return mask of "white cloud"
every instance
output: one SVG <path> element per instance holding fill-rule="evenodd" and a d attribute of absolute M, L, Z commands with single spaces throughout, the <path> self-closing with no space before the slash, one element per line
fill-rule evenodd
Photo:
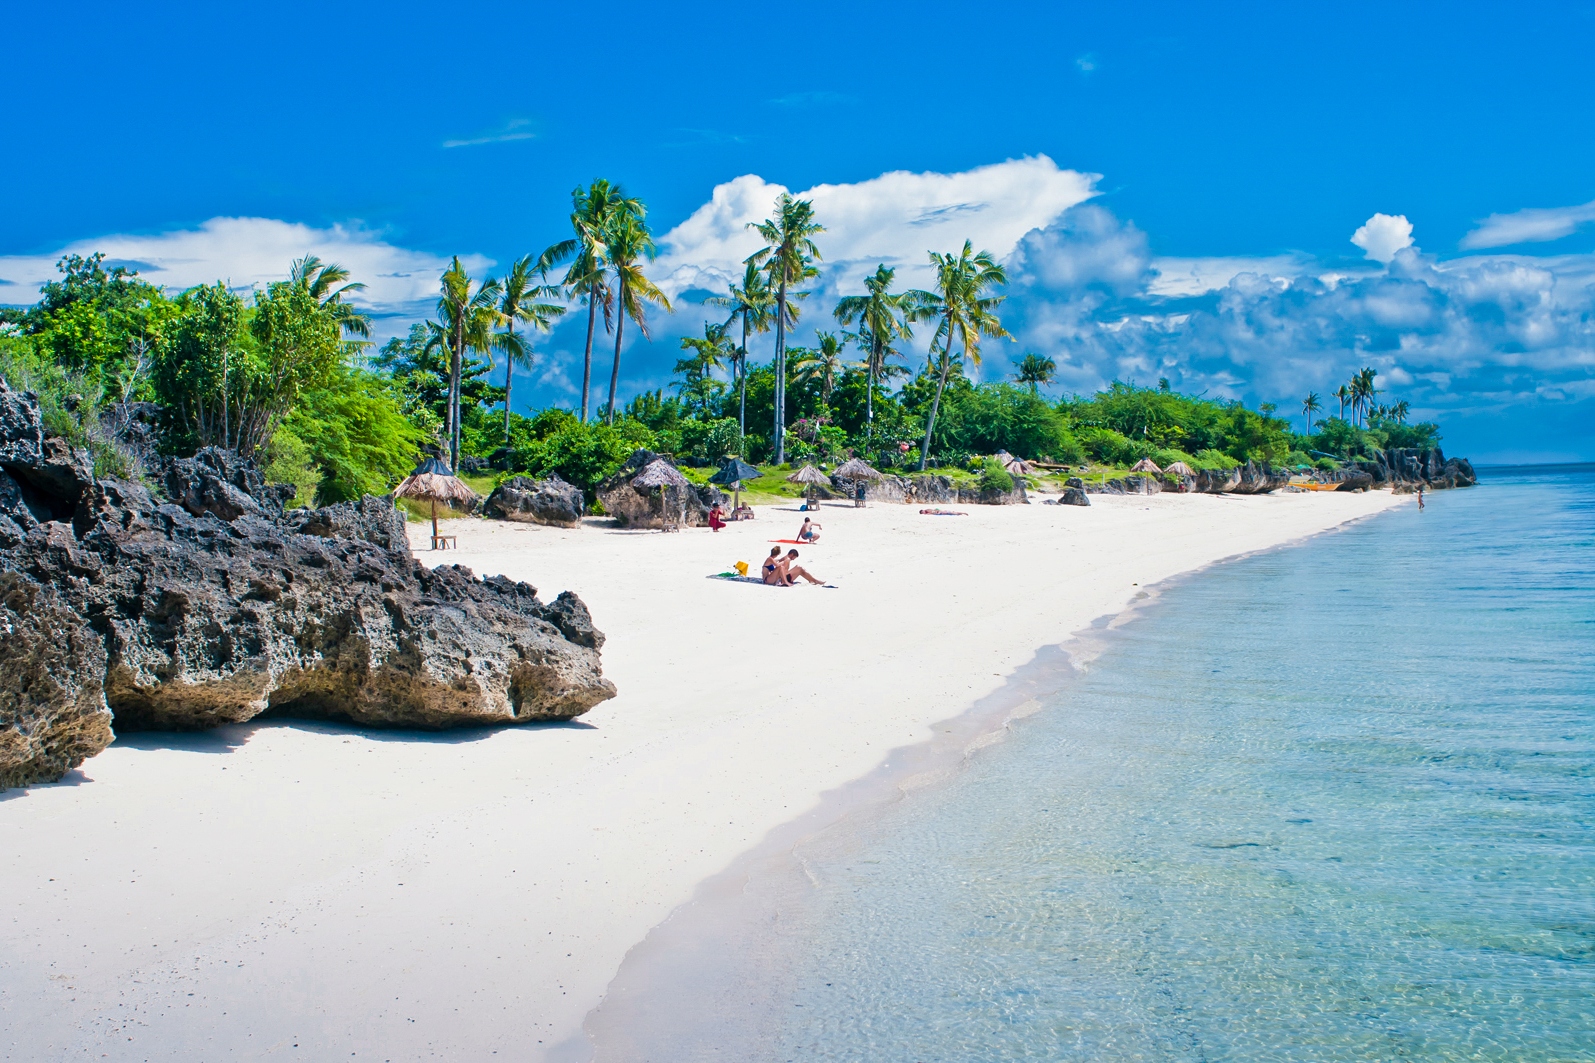
<path fill-rule="evenodd" d="M 1310 260 L 1298 255 L 1277 255 L 1264 257 L 1159 257 L 1150 262 L 1154 275 L 1148 287 L 1149 294 L 1161 296 L 1196 296 L 1224 288 L 1238 275 L 1245 273 L 1278 278 L 1293 278 L 1307 272 L 1312 264 Z"/>
<path fill-rule="evenodd" d="M 1392 216 L 1376 212 L 1366 223 L 1357 229 L 1350 239 L 1352 243 L 1364 249 L 1367 258 L 1384 263 L 1389 263 L 1399 250 L 1413 246 L 1412 234 L 1413 226 L 1404 215 Z"/>
<path fill-rule="evenodd" d="M 825 283 L 829 288 L 857 286 L 860 277 L 881 262 L 898 267 L 900 285 L 919 286 L 929 282 L 928 251 L 956 251 L 966 238 L 1001 259 L 1007 257 L 1026 233 L 1054 221 L 1061 213 L 1095 195 L 1096 175 L 1061 169 L 1049 158 L 1038 155 L 952 174 L 893 172 L 855 184 L 823 184 L 795 194 L 813 202 L 816 220 L 827 229 L 816 239 L 824 258 Z M 763 246 L 761 239 L 746 224 L 767 219 L 778 195 L 787 189 L 747 174 L 715 187 L 709 202 L 660 239 L 665 252 L 657 264 L 658 283 L 672 296 L 693 287 L 723 290 L 729 281 L 740 280 L 743 260 Z"/>
<path fill-rule="evenodd" d="M 325 230 L 272 218 L 213 218 L 195 229 L 151 235 L 116 235 L 77 241 L 45 256 L 0 256 L 0 303 L 28 304 L 37 300 L 39 285 L 58 276 L 54 264 L 65 255 L 104 252 L 110 262 L 130 264 L 146 280 L 172 291 L 221 280 L 236 288 L 249 288 L 285 278 L 293 259 L 312 253 L 349 269 L 353 279 L 368 286 L 351 301 L 378 315 L 423 311 L 436 296 L 439 274 L 449 265 L 446 257 L 399 247 L 360 227 L 337 225 Z M 491 266 L 491 260 L 471 254 L 461 260 L 474 273 Z"/>
<path fill-rule="evenodd" d="M 1558 208 L 1531 208 L 1503 214 L 1492 214 L 1464 237 L 1459 246 L 1464 249 L 1477 249 L 1498 247 L 1521 243 L 1553 241 L 1568 236 L 1580 227 L 1595 220 L 1595 201 L 1581 205 Z"/>
<path fill-rule="evenodd" d="M 498 130 L 469 138 L 444 140 L 440 146 L 445 149 L 452 149 L 498 143 L 510 142 L 534 139 L 536 135 L 530 119 L 519 118 L 509 120 Z"/>

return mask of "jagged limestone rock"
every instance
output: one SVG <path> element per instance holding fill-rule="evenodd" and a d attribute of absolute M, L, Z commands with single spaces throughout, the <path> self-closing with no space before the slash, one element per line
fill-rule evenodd
<path fill-rule="evenodd" d="M 30 431 L 37 404 L 0 385 L 0 578 L 4 578 L 7 634 L 0 662 L 0 778 L 21 782 L 55 778 L 104 746 L 115 729 L 194 729 L 247 720 L 269 710 L 377 725 L 429 728 L 570 718 L 615 695 L 600 669 L 602 638 L 580 600 L 568 592 L 545 604 L 528 585 L 497 577 L 483 581 L 459 566 L 428 570 L 411 556 L 403 520 L 388 497 L 282 514 L 283 488 L 264 484 L 254 464 L 222 450 L 162 463 L 156 474 L 169 502 L 136 483 L 93 478 L 83 455 Z"/>

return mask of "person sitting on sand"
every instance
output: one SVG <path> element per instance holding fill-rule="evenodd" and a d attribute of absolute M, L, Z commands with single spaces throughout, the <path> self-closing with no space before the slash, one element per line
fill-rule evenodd
<path fill-rule="evenodd" d="M 708 513 L 708 523 L 713 532 L 717 532 L 725 526 L 723 511 L 719 503 L 715 503 L 710 509 Z"/>
<path fill-rule="evenodd" d="M 781 561 L 777 567 L 777 573 L 783 581 L 783 585 L 793 586 L 799 577 L 814 585 L 824 584 L 823 580 L 815 577 L 804 568 L 795 565 L 799 555 L 797 549 L 791 549 Z"/>
<path fill-rule="evenodd" d="M 769 556 L 763 564 L 761 575 L 764 583 L 771 585 L 785 585 L 784 575 L 782 571 L 782 560 L 779 547 L 773 547 Z"/>
<path fill-rule="evenodd" d="M 733 509 L 732 519 L 738 521 L 754 519 L 755 515 L 751 506 L 745 503 Z"/>
<path fill-rule="evenodd" d="M 798 542 L 813 543 L 818 541 L 823 526 L 813 523 L 811 518 L 805 517 L 802 526 L 795 537 Z"/>

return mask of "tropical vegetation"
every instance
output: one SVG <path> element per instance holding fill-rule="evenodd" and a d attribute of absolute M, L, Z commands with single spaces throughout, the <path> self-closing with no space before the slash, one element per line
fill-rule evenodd
<path fill-rule="evenodd" d="M 1093 395 L 1051 395 L 1060 371 L 1055 356 L 1026 351 L 1012 380 L 978 379 L 983 342 L 1011 339 L 1001 320 L 1006 274 L 993 255 L 967 241 L 956 251 L 927 253 L 934 281 L 927 290 L 899 289 L 896 270 L 882 263 L 829 310 L 840 331 L 797 331 L 820 269 L 823 225 L 810 202 L 782 193 L 769 219 L 753 226 L 764 245 L 744 262 L 742 276 L 703 303 L 723 313 L 680 341 L 672 384 L 622 401 L 626 323 L 651 339 L 650 309 L 674 309 L 650 271 L 655 248 L 644 205 L 611 181 L 596 180 L 573 191 L 569 238 L 513 261 L 503 276 L 472 276 L 457 256 L 440 275 L 435 313 L 376 347 L 358 301 L 364 286 L 343 267 L 311 256 L 286 264 L 284 279 L 242 291 L 217 282 L 170 294 L 100 256 L 67 256 L 33 307 L 0 310 L 0 375 L 37 393 L 51 429 L 90 449 L 101 472 L 136 477 L 147 451 L 129 442 L 129 426 L 143 417 L 167 454 L 220 445 L 259 459 L 273 479 L 297 486 L 297 504 L 325 503 L 388 490 L 428 451 L 461 471 L 555 475 L 590 490 L 641 446 L 674 455 L 685 467 L 710 467 L 733 455 L 774 466 L 863 458 L 880 469 L 943 471 L 998 486 L 1011 475 L 990 457 L 1001 450 L 1058 471 L 1125 468 L 1142 459 L 1218 469 L 1249 461 L 1327 468 L 1382 447 L 1432 447 L 1440 438 L 1434 423 L 1412 423 L 1409 402 L 1383 402 L 1375 369 L 1365 366 L 1326 398 L 1310 391 L 1301 402 L 1301 430 L 1272 406 L 1176 394 L 1165 379 L 1150 387 L 1120 381 Z M 516 413 L 517 384 L 539 369 L 538 338 L 576 307 L 586 309 L 581 391 L 575 408 Z M 600 326 L 614 341 L 607 392 L 594 420 L 592 357 Z M 907 363 L 916 325 L 926 333 L 928 354 L 916 370 Z M 750 346 L 771 331 L 774 341 L 761 358 Z"/>

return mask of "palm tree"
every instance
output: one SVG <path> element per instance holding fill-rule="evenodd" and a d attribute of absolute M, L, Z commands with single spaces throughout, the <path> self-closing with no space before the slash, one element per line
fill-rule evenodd
<path fill-rule="evenodd" d="M 1349 387 L 1343 384 L 1333 393 L 1339 402 L 1339 418 L 1344 420 L 1347 405 L 1351 397 L 1351 393 Z"/>
<path fill-rule="evenodd" d="M 982 336 L 997 338 L 1010 335 L 1001 325 L 994 311 L 1004 297 L 986 294 L 994 287 L 1006 284 L 1006 273 L 989 251 L 973 252 L 972 242 L 966 240 L 963 250 L 956 255 L 930 252 L 929 256 L 936 273 L 936 292 L 920 291 L 915 293 L 925 315 L 938 317 L 939 323 L 931 343 L 931 358 L 939 357 L 938 385 L 928 420 L 918 470 L 925 470 L 935 423 L 952 362 L 951 352 L 954 341 L 961 341 L 960 360 L 967 357 L 978 366 L 980 360 L 979 343 Z"/>
<path fill-rule="evenodd" d="M 1055 378 L 1056 364 L 1052 358 L 1031 353 L 1027 353 L 1022 359 L 1017 379 L 1019 383 L 1029 385 L 1033 393 L 1039 393 L 1039 386 L 1051 384 Z"/>
<path fill-rule="evenodd" d="M 502 290 L 500 283 L 491 277 L 474 285 L 456 255 L 441 279 L 441 293 L 437 308 L 437 332 L 444 338 L 450 357 L 447 425 L 451 471 L 457 471 L 460 445 L 460 393 L 462 369 L 466 351 L 472 348 L 485 351 L 493 347 L 493 329 L 500 319 L 496 304 Z"/>
<path fill-rule="evenodd" d="M 615 286 L 615 349 L 607 413 L 607 423 L 614 424 L 624 322 L 628 317 L 635 322 L 645 339 L 650 338 L 645 313 L 645 303 L 652 302 L 671 312 L 669 300 L 642 271 L 643 261 L 654 256 L 656 248 L 644 220 L 641 204 L 616 211 L 605 234 L 608 262 Z"/>
<path fill-rule="evenodd" d="M 794 358 L 795 375 L 798 380 L 816 385 L 820 393 L 822 405 L 828 407 L 829 399 L 835 387 L 837 377 L 842 367 L 841 360 L 842 343 L 834 333 L 815 331 L 819 342 L 819 348 L 806 350 L 801 358 Z"/>
<path fill-rule="evenodd" d="M 517 323 L 525 323 L 535 331 L 548 331 L 556 318 L 566 313 L 564 306 L 537 301 L 558 296 L 560 286 L 546 284 L 546 271 L 559 245 L 547 249 L 535 260 L 529 255 L 515 261 L 502 284 L 497 309 L 506 330 L 495 337 L 494 346 L 506 357 L 505 394 L 505 446 L 510 445 L 512 376 L 516 364 L 529 371 L 532 366 L 532 351 L 528 342 L 515 332 Z M 534 283 L 534 276 L 542 283 Z"/>
<path fill-rule="evenodd" d="M 1410 403 L 1404 399 L 1399 401 L 1389 408 L 1389 417 L 1398 424 L 1405 424 L 1411 412 Z"/>
<path fill-rule="evenodd" d="M 639 201 L 626 197 L 621 187 L 602 179 L 595 179 L 585 188 L 578 186 L 572 193 L 573 209 L 569 219 L 575 236 L 545 251 L 551 265 L 570 257 L 572 261 L 561 283 L 567 291 L 584 299 L 589 311 L 584 352 L 581 416 L 583 424 L 588 419 L 594 332 L 597 312 L 602 307 L 606 329 L 610 328 L 613 293 L 608 289 L 607 234 L 617 213 L 633 212 L 640 216 L 643 210 Z"/>
<path fill-rule="evenodd" d="M 784 191 L 778 198 L 771 218 L 761 223 L 749 223 L 767 243 L 747 261 L 765 269 L 776 296 L 776 391 L 774 409 L 775 463 L 784 463 L 785 406 L 786 398 L 786 328 L 798 320 L 797 308 L 791 299 L 808 294 L 792 292 L 793 287 L 820 274 L 814 263 L 822 258 L 813 237 L 826 230 L 814 221 L 811 201 L 796 199 Z"/>
<path fill-rule="evenodd" d="M 704 301 L 708 304 L 732 309 L 726 325 L 740 317 L 742 322 L 742 343 L 735 356 L 736 381 L 739 395 L 739 430 L 745 435 L 746 376 L 747 372 L 747 342 L 750 329 L 760 333 L 769 331 L 771 312 L 775 305 L 775 300 L 763 273 L 751 259 L 746 265 L 742 286 L 731 285 L 727 296 L 715 296 Z"/>
<path fill-rule="evenodd" d="M 885 362 L 894 340 L 912 338 L 911 324 L 919 312 L 919 304 L 912 292 L 893 294 L 890 290 L 895 277 L 895 269 L 879 263 L 875 275 L 865 278 L 866 295 L 843 297 L 834 311 L 835 319 L 844 326 L 851 325 L 856 319 L 860 324 L 859 339 L 866 352 L 867 387 L 866 394 L 866 446 L 872 437 L 873 417 L 873 395 L 877 379 L 885 374 Z"/>
<path fill-rule="evenodd" d="M 1315 392 L 1309 392 L 1302 404 L 1302 410 L 1306 418 L 1306 434 L 1311 434 L 1313 414 L 1320 412 L 1322 408 L 1319 395 Z"/>
<path fill-rule="evenodd" d="M 683 377 L 683 382 L 675 386 L 682 397 L 690 403 L 695 400 L 700 411 L 706 414 L 713 393 L 721 387 L 711 377 L 711 371 L 722 368 L 727 357 L 735 360 L 735 353 L 726 334 L 729 326 L 724 324 L 712 324 L 705 322 L 703 338 L 685 337 L 680 340 L 681 349 L 693 351 L 693 356 L 676 361 L 675 372 Z"/>
<path fill-rule="evenodd" d="M 307 255 L 291 263 L 290 282 L 308 291 L 345 332 L 367 339 L 370 334 L 370 319 L 344 300 L 345 296 L 365 289 L 366 285 L 361 282 L 345 283 L 351 275 L 347 269 L 335 263 L 324 263 L 317 255 Z"/>
<path fill-rule="evenodd" d="M 1364 367 L 1355 374 L 1349 384 L 1348 389 L 1352 407 L 1354 421 L 1360 426 L 1362 422 L 1360 413 L 1371 409 L 1378 390 L 1375 386 L 1376 372 L 1370 367 Z"/>

